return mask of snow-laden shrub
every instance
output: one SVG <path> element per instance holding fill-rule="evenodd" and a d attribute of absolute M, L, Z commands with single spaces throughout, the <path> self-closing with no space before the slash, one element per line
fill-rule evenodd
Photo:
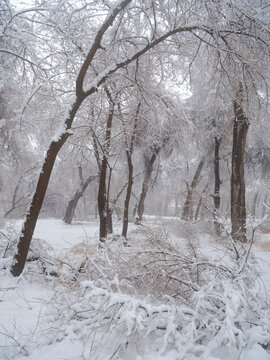
<path fill-rule="evenodd" d="M 134 352 L 143 356 L 149 352 L 155 353 L 161 358 L 170 354 L 170 359 L 208 359 L 216 357 L 222 352 L 227 360 L 240 358 L 243 351 L 251 348 L 255 343 L 269 348 L 270 330 L 270 318 L 269 305 L 260 290 L 258 274 L 254 269 L 256 264 L 254 259 L 246 257 L 245 252 L 237 261 L 233 251 L 226 247 L 215 247 L 215 255 L 211 254 L 210 248 L 205 249 L 187 239 L 186 243 L 170 240 L 166 232 L 161 229 L 151 230 L 145 229 L 143 234 L 135 239 L 130 248 L 125 247 L 119 242 L 114 242 L 91 256 L 84 253 L 74 274 L 74 265 L 60 277 L 57 300 L 51 313 L 54 328 L 58 329 L 54 338 L 60 341 L 67 336 L 74 340 L 84 340 L 84 358 L 94 359 L 97 354 L 111 354 L 108 358 L 129 359 L 135 358 Z"/>
<path fill-rule="evenodd" d="M 31 242 L 30 248 L 28 253 L 26 262 L 25 273 L 29 273 L 29 271 L 40 273 L 44 273 L 53 275 L 57 275 L 57 268 L 59 265 L 59 261 L 55 260 L 51 253 L 52 249 L 46 241 L 37 238 L 33 238 Z M 13 257 L 16 251 L 17 243 L 20 235 L 13 226 L 15 225 L 11 223 L 5 228 L 7 229 L 0 230 L 0 268 L 5 269 L 9 269 L 13 261 Z"/>

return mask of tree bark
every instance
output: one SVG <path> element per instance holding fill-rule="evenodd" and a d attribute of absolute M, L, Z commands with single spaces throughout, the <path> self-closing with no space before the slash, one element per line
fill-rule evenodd
<path fill-rule="evenodd" d="M 206 191 L 207 191 L 208 185 L 207 183 L 205 187 L 206 188 L 204 188 L 199 200 L 196 210 L 194 219 L 197 220 L 199 219 L 199 216 L 203 202 L 203 198 Z"/>
<path fill-rule="evenodd" d="M 109 168 L 109 172 L 107 190 L 106 206 L 107 222 L 107 233 L 109 234 L 113 234 L 113 225 L 112 216 L 112 212 L 110 204 L 110 190 L 111 184 L 112 168 Z"/>
<path fill-rule="evenodd" d="M 106 240 L 108 231 L 108 204 L 107 193 L 109 189 L 107 190 L 106 186 L 106 182 L 108 162 L 107 158 L 109 154 L 110 143 L 111 135 L 112 124 L 114 113 L 114 102 L 111 98 L 111 96 L 108 90 L 106 90 L 107 95 L 109 99 L 110 104 L 110 108 L 109 113 L 107 120 L 105 142 L 105 146 L 103 150 L 103 156 L 101 164 L 100 173 L 100 177 L 98 193 L 98 206 L 100 221 L 100 229 L 99 238 L 102 243 Z"/>
<path fill-rule="evenodd" d="M 220 224 L 217 219 L 218 214 L 219 216 L 220 204 L 220 187 L 221 183 L 220 176 L 219 159 L 220 160 L 219 156 L 219 152 L 220 148 L 221 138 L 215 137 L 215 147 L 214 168 L 215 179 L 214 192 L 214 226 L 217 236 L 220 236 L 221 232 Z"/>
<path fill-rule="evenodd" d="M 36 224 L 48 185 L 52 170 L 58 153 L 70 135 L 67 131 L 61 135 L 57 141 L 52 141 L 46 155 L 33 198 L 29 207 L 19 240 L 16 253 L 14 257 L 14 262 L 11 268 L 11 274 L 14 276 L 19 276 L 23 270 L 25 264 L 31 241 Z M 66 129 L 70 129 L 72 122 L 79 107 L 83 101 L 85 97 L 79 97 L 74 104 L 65 123 L 66 125 Z"/>
<path fill-rule="evenodd" d="M 190 218 L 192 217 L 193 199 L 193 195 L 196 188 L 199 182 L 200 176 L 204 163 L 204 157 L 200 162 L 197 168 L 195 173 L 190 187 L 188 187 L 188 192 L 186 200 L 184 204 L 182 214 L 181 219 L 186 221 Z"/>
<path fill-rule="evenodd" d="M 133 182 L 133 166 L 131 156 L 129 152 L 130 151 L 127 151 L 128 171 L 128 183 L 126 196 L 124 204 L 123 224 L 122 232 L 122 236 L 126 238 L 127 237 L 128 223 L 129 209 L 129 205 L 131 194 Z"/>
<path fill-rule="evenodd" d="M 128 166 L 128 180 L 127 191 L 125 200 L 124 204 L 123 225 L 122 232 L 122 236 L 126 238 L 127 236 L 128 225 L 129 209 L 129 204 L 132 190 L 133 180 L 133 171 L 132 156 L 134 147 L 134 143 L 136 134 L 137 127 L 139 115 L 139 112 L 141 104 L 139 102 L 138 104 L 135 117 L 131 136 L 130 145 L 128 150 L 126 150 L 126 154 Z M 126 136 L 126 146 L 128 147 L 127 135 L 125 131 L 124 132 Z"/>
<path fill-rule="evenodd" d="M 67 224 L 71 224 L 75 211 L 77 205 L 79 200 L 83 195 L 85 191 L 89 184 L 97 178 L 97 176 L 89 176 L 81 185 L 80 189 L 77 190 L 73 197 L 69 200 L 65 215 L 63 221 Z"/>
<path fill-rule="evenodd" d="M 137 214 L 135 222 L 136 224 L 140 224 L 141 223 L 144 212 L 144 204 L 145 200 L 148 190 L 149 182 L 151 178 L 152 173 L 154 164 L 157 157 L 161 149 L 161 147 L 157 147 L 152 154 L 151 158 L 146 160 L 146 170 L 143 182 L 142 189 L 141 193 L 137 210 Z"/>
<path fill-rule="evenodd" d="M 103 242 L 106 240 L 107 234 L 107 224 L 106 203 L 106 183 L 107 163 L 107 159 L 104 155 L 104 157 L 101 164 L 100 176 L 98 194 L 98 207 L 100 220 L 99 237 L 100 241 Z"/>
<path fill-rule="evenodd" d="M 242 84 L 240 86 L 233 104 L 234 108 L 234 119 L 233 138 L 232 161 L 231 188 L 231 214 L 232 232 L 232 236 L 236 241 L 245 242 L 247 241 L 246 234 L 246 216 L 245 193 L 244 166 L 244 159 L 246 140 L 249 124 L 246 117 L 244 116 L 243 107 L 243 95 Z"/>

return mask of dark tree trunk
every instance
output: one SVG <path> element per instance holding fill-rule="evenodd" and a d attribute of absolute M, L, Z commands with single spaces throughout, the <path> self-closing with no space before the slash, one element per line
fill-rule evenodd
<path fill-rule="evenodd" d="M 204 163 L 204 157 L 200 162 L 197 168 L 195 173 L 190 187 L 188 187 L 188 191 L 186 200 L 184 204 L 182 214 L 181 219 L 186 221 L 190 218 L 192 218 L 193 199 L 193 195 L 196 188 L 199 182 L 200 176 Z"/>
<path fill-rule="evenodd" d="M 220 224 L 217 219 L 218 214 L 219 216 L 220 204 L 220 184 L 221 186 L 220 173 L 219 163 L 220 157 L 219 159 L 219 154 L 221 139 L 217 137 L 215 137 L 215 147 L 214 168 L 215 179 L 214 192 L 214 225 L 215 231 L 218 236 L 220 236 L 221 232 Z"/>
<path fill-rule="evenodd" d="M 107 223 L 106 202 L 106 182 L 107 164 L 107 160 L 105 156 L 104 157 L 101 164 L 100 177 L 99 183 L 98 198 L 98 207 L 100 220 L 100 224 L 99 237 L 100 241 L 103 242 L 106 240 L 107 234 Z"/>
<path fill-rule="evenodd" d="M 89 176 L 81 185 L 80 189 L 76 191 L 76 192 L 72 198 L 69 201 L 64 218 L 65 219 L 63 219 L 66 224 L 71 224 L 75 211 L 77 205 L 79 200 L 83 195 L 85 191 L 89 184 L 97 178 L 97 176 Z"/>
<path fill-rule="evenodd" d="M 234 119 L 233 138 L 232 161 L 231 190 L 231 214 L 232 232 L 232 236 L 236 241 L 245 242 L 247 241 L 246 234 L 246 217 L 245 194 L 244 165 L 244 159 L 246 139 L 249 125 L 243 111 L 243 104 L 242 85 L 240 87 L 234 102 Z"/>
<path fill-rule="evenodd" d="M 11 268 L 11 272 L 13 276 L 19 276 L 23 270 L 36 224 L 41 208 L 48 185 L 51 174 L 55 161 L 57 155 L 60 150 L 70 135 L 70 134 L 66 132 L 61 135 L 57 141 L 52 141 L 46 155 L 36 188 L 35 192 L 30 205 L 19 240 L 16 253 L 14 257 L 14 262 Z M 71 126 L 76 113 L 79 107 L 84 99 L 83 97 L 79 97 L 73 106 L 71 110 L 68 118 L 65 123 L 66 125 L 66 129 L 70 129 Z"/>
<path fill-rule="evenodd" d="M 126 150 L 126 154 L 128 166 L 128 180 L 127 191 L 125 200 L 124 204 L 123 225 L 122 232 L 122 236 L 126 238 L 127 236 L 128 225 L 129 211 L 129 204 L 132 190 L 133 180 L 133 170 L 132 157 L 137 127 L 139 115 L 139 112 L 141 104 L 139 102 L 138 104 L 134 121 L 133 129 L 132 131 L 130 143 L 129 150 Z M 126 138 L 126 145 L 128 149 L 127 133 L 124 131 Z"/>
<path fill-rule="evenodd" d="M 108 116 L 106 128 L 105 145 L 103 151 L 103 157 L 101 162 L 100 173 L 99 185 L 98 194 L 98 206 L 100 221 L 100 231 L 99 238 L 102 243 L 106 240 L 108 231 L 108 213 L 109 209 L 108 206 L 109 202 L 109 198 L 107 192 L 110 190 L 106 188 L 106 181 L 108 164 L 108 160 L 110 145 L 112 124 L 114 113 L 114 105 L 115 105 L 107 88 L 105 86 L 105 90 L 109 99 L 110 105 L 109 115 Z"/>
<path fill-rule="evenodd" d="M 112 234 L 113 232 L 112 212 L 111 210 L 110 203 L 110 190 L 111 182 L 112 170 L 113 169 L 109 168 L 109 175 L 108 179 L 107 194 L 106 205 L 107 223 L 107 232 L 108 234 Z"/>
<path fill-rule="evenodd" d="M 155 149 L 155 150 L 152 154 L 151 158 L 146 160 L 146 170 L 143 182 L 142 189 L 141 193 L 137 210 L 136 223 L 136 224 L 140 224 L 141 223 L 144 212 L 144 204 L 145 200 L 148 190 L 148 188 L 152 173 L 154 164 L 157 157 L 161 149 L 161 147 L 159 147 Z"/>
<path fill-rule="evenodd" d="M 128 183 L 126 197 L 124 205 L 123 224 L 122 232 L 122 236 L 127 237 L 128 224 L 129 208 L 129 204 L 131 195 L 133 180 L 133 166 L 130 152 L 128 151 L 126 151 L 127 158 L 128 164 Z"/>

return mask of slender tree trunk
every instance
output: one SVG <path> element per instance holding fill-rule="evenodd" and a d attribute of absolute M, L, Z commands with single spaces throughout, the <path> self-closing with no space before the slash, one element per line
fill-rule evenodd
<path fill-rule="evenodd" d="M 199 201 L 195 214 L 195 218 L 193 219 L 198 220 L 201 208 L 203 202 L 203 198 L 206 191 L 208 187 L 208 184 L 206 184 L 205 188 L 204 188 L 199 200 Z"/>
<path fill-rule="evenodd" d="M 89 184 L 97 178 L 97 176 L 89 176 L 81 185 L 80 189 L 78 189 L 74 195 L 69 201 L 64 218 L 65 219 L 63 219 L 66 224 L 71 224 L 75 211 L 77 205 L 79 200 L 83 195 L 85 191 Z"/>
<path fill-rule="evenodd" d="M 200 162 L 197 168 L 192 181 L 191 185 L 188 189 L 187 197 L 185 202 L 183 208 L 181 219 L 187 221 L 190 217 L 192 213 L 193 203 L 193 195 L 196 188 L 199 182 L 200 176 L 204 163 L 204 157 Z"/>
<path fill-rule="evenodd" d="M 139 116 L 139 111 L 141 105 L 139 101 L 136 111 L 130 142 L 129 150 L 126 150 L 126 154 L 128 166 L 128 180 L 127 191 L 125 200 L 124 204 L 123 225 L 122 232 L 122 236 L 126 238 L 127 236 L 128 225 L 129 211 L 129 204 L 132 190 L 133 180 L 133 170 L 132 157 L 137 127 Z M 128 144 L 127 135 L 125 131 L 124 131 L 126 139 L 126 146 L 128 149 Z"/>
<path fill-rule="evenodd" d="M 236 240 L 242 242 L 247 242 L 246 233 L 246 217 L 245 194 L 244 165 L 244 159 L 246 140 L 249 124 L 243 112 L 243 102 L 242 85 L 240 85 L 234 104 L 234 112 L 235 116 L 234 119 L 233 138 L 232 161 L 231 190 L 231 213 L 232 233 L 232 237 Z"/>
<path fill-rule="evenodd" d="M 215 147 L 214 168 L 215 179 L 214 192 L 214 226 L 217 236 L 220 236 L 221 232 L 220 224 L 217 220 L 217 216 L 219 215 L 220 205 L 220 187 L 221 183 L 220 176 L 219 162 L 220 158 L 219 159 L 219 154 L 221 139 L 217 137 L 215 137 Z"/>
<path fill-rule="evenodd" d="M 131 156 L 129 151 L 126 151 L 128 164 L 128 183 L 126 197 L 124 205 L 123 224 L 122 232 L 122 236 L 126 238 L 127 237 L 128 223 L 128 219 L 129 213 L 128 208 L 129 210 L 129 204 L 131 195 L 133 180 L 133 166 Z"/>
<path fill-rule="evenodd" d="M 152 173 L 154 164 L 157 157 L 162 147 L 158 147 L 152 154 L 151 158 L 146 160 L 146 170 L 143 182 L 142 189 L 141 193 L 137 210 L 137 214 L 135 224 L 140 224 L 141 223 L 144 212 L 144 204 L 145 200 L 148 190 L 149 182 L 151 178 Z"/>
<path fill-rule="evenodd" d="M 110 203 L 110 190 L 111 182 L 112 170 L 113 169 L 109 168 L 109 174 L 108 181 L 107 192 L 106 205 L 107 223 L 107 230 L 108 234 L 112 234 L 113 232 L 112 212 L 111 210 Z"/>
<path fill-rule="evenodd" d="M 106 128 L 105 145 L 103 151 L 103 156 L 100 169 L 100 177 L 98 193 L 98 206 L 100 221 L 100 231 L 99 238 L 102 243 L 106 240 L 108 231 L 108 203 L 109 199 L 107 199 L 107 195 L 106 181 L 108 164 L 108 160 L 107 158 L 109 154 L 111 135 L 112 124 L 114 113 L 114 106 L 115 104 L 111 97 L 111 96 L 107 88 L 105 87 L 106 92 L 110 103 L 110 108 Z"/>
<path fill-rule="evenodd" d="M 100 221 L 99 238 L 101 242 L 105 242 L 107 235 L 107 223 L 106 202 L 106 182 L 107 164 L 107 160 L 105 156 L 104 156 L 101 164 L 100 177 L 99 183 L 98 198 L 98 206 Z"/>

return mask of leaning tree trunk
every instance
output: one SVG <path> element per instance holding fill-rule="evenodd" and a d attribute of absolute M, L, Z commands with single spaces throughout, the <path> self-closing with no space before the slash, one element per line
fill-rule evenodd
<path fill-rule="evenodd" d="M 215 137 L 215 147 L 214 168 L 215 179 L 214 192 L 214 226 L 217 236 L 220 236 L 221 232 L 220 223 L 219 223 L 217 218 L 219 214 L 220 206 L 220 187 L 221 183 L 220 176 L 219 159 L 220 161 L 219 155 L 221 139 L 217 137 Z"/>
<path fill-rule="evenodd" d="M 199 182 L 200 175 L 204 164 L 204 157 L 200 162 L 197 168 L 195 173 L 190 187 L 188 187 L 188 192 L 186 200 L 184 204 L 182 214 L 181 219 L 187 221 L 191 215 L 192 218 L 192 216 L 193 198 L 194 192 Z"/>
<path fill-rule="evenodd" d="M 161 149 L 161 147 L 155 148 L 155 152 L 153 152 L 151 157 L 149 161 L 147 158 L 146 165 L 146 170 L 143 182 L 142 189 L 141 193 L 137 210 L 137 215 L 135 220 L 136 224 L 140 224 L 141 223 L 144 212 L 144 204 L 146 196 L 148 191 L 149 181 L 150 181 L 153 169 L 154 163 Z"/>
<path fill-rule="evenodd" d="M 11 268 L 11 272 L 13 276 L 19 276 L 23 270 L 25 264 L 31 241 L 36 224 L 46 192 L 53 167 L 58 153 L 70 135 L 70 133 L 66 132 L 59 137 L 57 141 L 52 141 L 46 155 L 36 188 L 35 192 L 29 207 L 19 240 L 16 253 L 14 257 L 14 262 Z M 69 116 L 65 123 L 67 131 L 71 127 L 73 120 L 78 109 L 84 99 L 82 96 L 77 98 L 77 99 L 70 111 Z"/>
<path fill-rule="evenodd" d="M 79 200 L 83 195 L 85 191 L 89 184 L 97 178 L 97 176 L 89 176 L 83 183 L 80 188 L 81 189 L 78 189 L 74 195 L 69 201 L 64 218 L 65 219 L 63 219 L 66 224 L 71 224 L 75 211 L 77 205 Z"/>
<path fill-rule="evenodd" d="M 232 236 L 236 241 L 245 242 L 247 241 L 246 234 L 246 217 L 245 194 L 244 165 L 244 159 L 246 140 L 249 124 L 246 117 L 244 116 L 243 107 L 243 102 L 242 85 L 240 87 L 234 102 L 234 119 L 233 138 L 232 161 L 231 188 L 231 214 L 232 232 Z"/>
<path fill-rule="evenodd" d="M 208 186 L 208 184 L 206 184 L 205 188 L 204 188 L 202 193 L 201 194 L 196 210 L 194 219 L 197 220 L 199 219 L 199 217 L 201 209 L 203 203 L 203 199 L 204 195 L 207 190 Z"/>

